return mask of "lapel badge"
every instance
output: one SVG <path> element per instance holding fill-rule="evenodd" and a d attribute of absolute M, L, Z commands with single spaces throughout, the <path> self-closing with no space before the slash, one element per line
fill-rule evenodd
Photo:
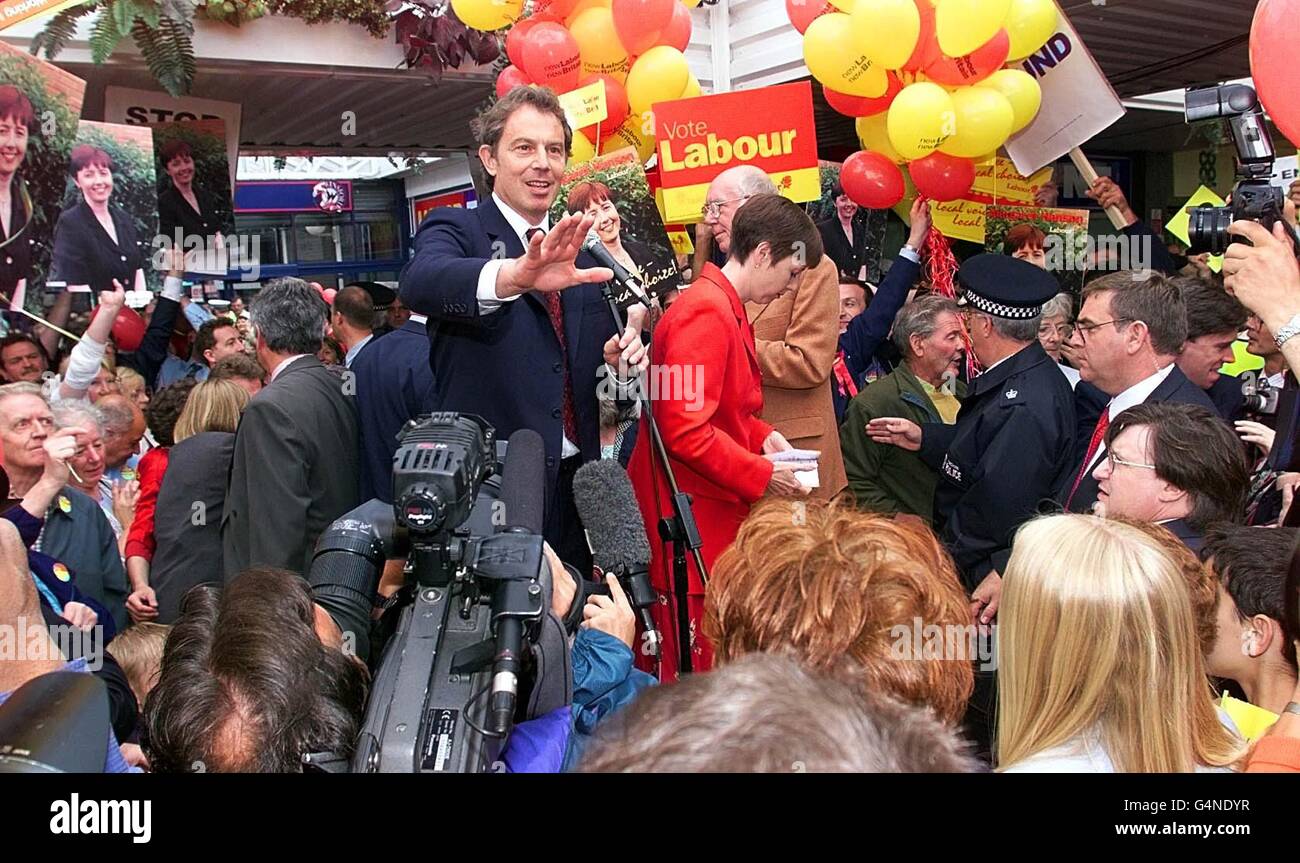
<path fill-rule="evenodd" d="M 70 499 L 65 495 L 59 495 L 57 502 L 59 509 L 65 514 L 70 514 L 72 509 L 72 504 Z"/>
<path fill-rule="evenodd" d="M 1014 399 L 1018 396 L 1018 391 L 1013 388 L 1008 390 L 1005 394 L 1007 399 Z"/>

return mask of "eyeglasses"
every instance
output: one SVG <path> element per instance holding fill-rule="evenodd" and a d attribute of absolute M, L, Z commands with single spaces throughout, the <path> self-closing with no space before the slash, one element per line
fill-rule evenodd
<path fill-rule="evenodd" d="M 1051 334 L 1054 332 L 1063 340 L 1069 340 L 1072 336 L 1074 330 L 1074 326 L 1070 324 L 1059 324 L 1055 325 L 1043 323 L 1040 327 L 1038 334 L 1040 338 Z"/>
<path fill-rule="evenodd" d="M 707 201 L 701 209 L 702 216 L 706 218 L 719 218 L 720 216 L 722 207 L 727 204 L 746 201 L 752 197 L 750 194 L 733 199 L 718 201 Z"/>
<path fill-rule="evenodd" d="M 1082 341 L 1086 341 L 1087 337 L 1098 328 L 1109 324 L 1132 323 L 1135 319 L 1121 318 L 1090 324 L 1076 324 L 1073 328 L 1073 332 L 1078 333 Z"/>
<path fill-rule="evenodd" d="M 1111 462 L 1114 465 L 1119 465 L 1127 467 L 1153 470 L 1157 470 L 1155 465 L 1137 462 L 1129 461 L 1117 456 L 1113 452 L 1109 451 L 1103 456 L 1103 460 Z"/>

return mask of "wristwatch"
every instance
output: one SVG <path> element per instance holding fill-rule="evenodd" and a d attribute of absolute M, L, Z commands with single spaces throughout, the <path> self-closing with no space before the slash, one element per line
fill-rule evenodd
<path fill-rule="evenodd" d="M 1290 319 L 1287 324 L 1280 328 L 1273 334 L 1275 343 L 1280 347 L 1292 338 L 1300 334 L 1300 313 L 1298 313 Z"/>

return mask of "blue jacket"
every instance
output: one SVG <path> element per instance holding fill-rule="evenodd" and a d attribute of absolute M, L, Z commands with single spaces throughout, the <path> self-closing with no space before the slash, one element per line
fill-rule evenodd
<path fill-rule="evenodd" d="M 396 436 L 407 421 L 434 409 L 434 383 L 429 361 L 430 347 L 424 326 L 409 320 L 403 326 L 379 338 L 373 339 L 355 358 L 350 369 L 355 376 L 360 448 L 360 499 L 365 502 L 375 497 L 387 503 L 392 501 L 392 460 L 397 448 Z"/>
<path fill-rule="evenodd" d="M 72 602 L 79 602 L 91 608 L 97 615 L 99 625 L 103 626 L 103 637 L 105 645 L 114 637 L 117 627 L 113 617 L 103 604 L 79 590 L 72 573 L 55 558 L 31 548 L 38 538 L 45 520 L 31 515 L 19 506 L 13 506 L 1 516 L 15 525 L 23 542 L 28 548 L 29 569 L 41 584 L 40 594 L 42 603 L 61 616 L 64 606 Z"/>
<path fill-rule="evenodd" d="M 435 400 L 440 410 L 477 414 L 489 422 L 503 441 L 518 429 L 531 428 L 541 434 L 545 445 L 549 512 L 558 482 L 562 446 L 565 362 L 543 301 L 531 292 L 480 316 L 476 292 L 480 273 L 489 260 L 523 256 L 523 243 L 490 197 L 474 209 L 436 208 L 423 221 L 414 240 L 414 255 L 400 275 L 401 299 L 413 311 L 427 315 Z M 603 365 L 603 345 L 615 332 L 615 325 L 598 284 L 572 286 L 561 293 L 568 368 L 572 387 L 579 448 L 585 462 L 599 459 L 598 369 Z M 596 262 L 584 252 L 577 257 L 577 267 L 592 268 Z M 559 538 L 548 533 L 553 545 Z"/>
<path fill-rule="evenodd" d="M 846 332 L 839 337 L 839 348 L 844 351 L 846 368 L 860 389 L 863 384 L 863 376 L 871 365 L 875 352 L 888 337 L 897 314 L 906 301 L 908 293 L 915 285 L 920 272 L 920 264 L 900 254 L 892 265 L 866 310 L 851 321 Z M 837 417 L 842 421 L 851 398 L 840 394 L 833 375 L 830 383 Z"/>
<path fill-rule="evenodd" d="M 639 691 L 657 683 L 652 676 L 634 668 L 634 655 L 627 645 L 610 635 L 593 629 L 581 629 L 575 639 L 571 651 L 574 679 L 573 703 L 568 707 L 518 725 L 512 733 L 502 758 L 509 772 L 553 773 L 571 770 L 576 765 L 600 721 L 633 701 Z"/>

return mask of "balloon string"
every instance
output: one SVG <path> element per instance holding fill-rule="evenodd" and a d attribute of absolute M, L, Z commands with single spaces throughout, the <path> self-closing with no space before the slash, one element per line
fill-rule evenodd
<path fill-rule="evenodd" d="M 933 292 L 949 299 L 956 299 L 956 277 L 958 265 L 948 239 L 933 223 L 924 244 L 926 257 L 926 274 Z M 962 332 L 965 348 L 967 379 L 973 379 L 982 369 L 972 349 L 969 333 L 963 325 Z M 919 200 L 927 200 L 922 195 Z"/>

